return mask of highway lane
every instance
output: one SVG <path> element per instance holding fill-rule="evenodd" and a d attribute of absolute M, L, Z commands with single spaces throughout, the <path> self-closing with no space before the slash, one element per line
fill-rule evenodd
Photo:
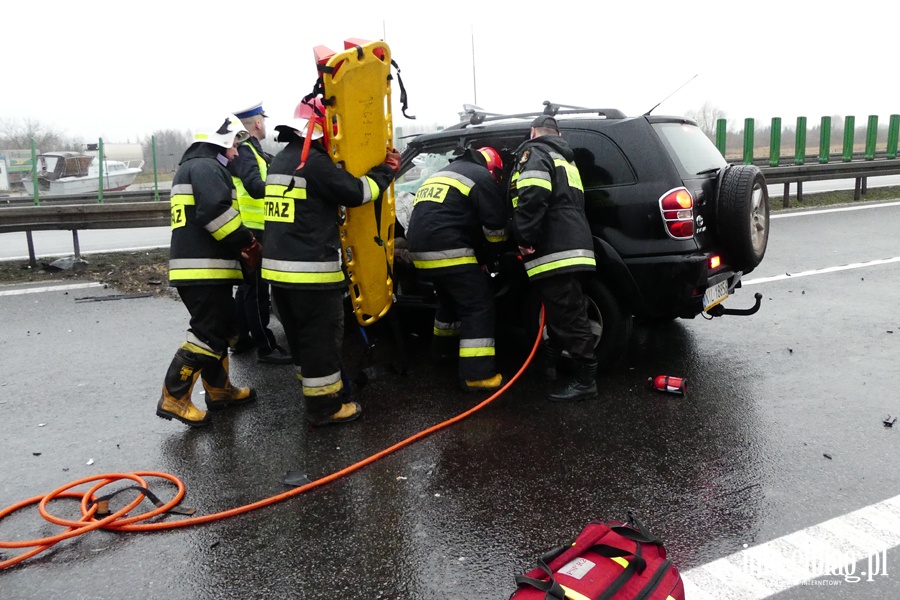
<path fill-rule="evenodd" d="M 508 598 L 515 573 L 531 567 L 541 552 L 568 540 L 589 518 L 620 519 L 631 508 L 663 539 L 692 590 L 689 599 L 888 598 L 900 595 L 895 515 L 885 508 L 900 495 L 900 427 L 887 428 L 881 419 L 900 412 L 894 376 L 900 366 L 900 325 L 895 300 L 900 274 L 900 205 L 887 203 L 842 209 L 774 214 L 768 255 L 727 306 L 750 306 L 754 291 L 764 294 L 762 309 L 751 317 L 700 318 L 651 327 L 640 324 L 618 368 L 601 378 L 600 399 L 561 407 L 544 401 L 546 385 L 528 374 L 498 400 L 468 418 L 324 488 L 243 517 L 156 534 L 91 534 L 0 575 L 5 598 L 120 598 L 123 589 L 142 589 L 155 598 L 299 597 L 309 591 L 363 598 Z M 361 420 L 339 429 L 308 430 L 291 367 L 264 366 L 243 355 L 231 358 L 234 380 L 256 386 L 262 398 L 256 407 L 220 414 L 209 430 L 193 432 L 152 415 L 163 370 L 184 332 L 188 316 L 176 301 L 150 298 L 96 303 L 89 298 L 116 293 L 102 288 L 22 294 L 0 286 L 0 313 L 17 317 L 0 321 L 1 435 L 8 443 L 0 459 L 0 507 L 91 474 L 155 468 L 182 476 L 189 488 L 186 503 L 206 514 L 283 491 L 280 479 L 287 469 L 304 469 L 313 477 L 325 475 L 465 410 L 480 401 L 457 391 L 453 369 L 430 364 L 424 337 L 404 336 L 412 361 L 405 377 L 389 369 L 398 347 L 382 326 L 368 332 L 374 348 L 367 356 L 353 327 L 347 328 L 347 366 L 356 377 L 368 363 L 372 377 L 354 391 L 366 410 Z M 811 541 L 812 547 L 833 550 L 841 573 L 815 578 L 829 584 L 801 585 L 804 561 L 817 557 L 798 543 Z M 506 331 L 498 342 L 504 373 L 511 375 L 526 357 L 522 340 Z M 681 398 L 646 389 L 646 378 L 662 373 L 688 378 L 689 394 Z M 0 539 L 27 538 L 52 529 L 19 515 L 0 524 Z M 882 551 L 887 573 L 852 581 L 846 574 L 870 570 L 868 557 Z"/>

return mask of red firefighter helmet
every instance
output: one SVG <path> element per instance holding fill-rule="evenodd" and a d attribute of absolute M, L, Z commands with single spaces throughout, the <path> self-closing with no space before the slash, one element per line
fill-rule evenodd
<path fill-rule="evenodd" d="M 503 163 L 500 154 L 493 147 L 481 147 L 476 150 L 485 158 L 487 168 L 494 178 L 495 180 L 499 182 L 503 173 Z"/>
<path fill-rule="evenodd" d="M 318 139 L 324 137 L 325 109 L 320 98 L 316 97 L 310 100 L 301 100 L 294 110 L 293 119 L 289 120 L 282 124 L 277 125 L 274 129 L 287 128 L 296 130 L 300 135 L 305 137 L 309 130 L 309 124 L 311 120 L 314 126 L 312 135 L 310 136 L 312 140 Z"/>
<path fill-rule="evenodd" d="M 294 113 L 294 119 L 305 119 L 316 118 L 324 122 L 325 109 L 321 99 L 317 96 L 309 100 L 303 99 L 296 107 Z"/>

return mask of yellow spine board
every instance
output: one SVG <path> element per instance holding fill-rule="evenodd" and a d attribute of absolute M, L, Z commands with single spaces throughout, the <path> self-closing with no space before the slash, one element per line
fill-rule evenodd
<path fill-rule="evenodd" d="M 323 74 L 324 97 L 334 99 L 334 103 L 326 106 L 326 123 L 335 123 L 336 131 L 330 140 L 330 153 L 334 163 L 342 163 L 345 170 L 357 177 L 363 176 L 372 168 L 384 162 L 387 149 L 393 148 L 390 76 L 391 61 L 389 47 L 382 41 L 373 41 L 335 54 L 326 63 L 334 72 Z M 395 208 L 393 183 L 380 202 L 380 221 L 376 220 L 376 203 L 372 202 L 359 207 L 347 208 L 345 221 L 340 229 L 343 256 L 350 280 L 350 294 L 355 315 L 361 325 L 370 325 L 386 314 L 392 303 L 393 283 L 390 275 L 393 263 Z"/>

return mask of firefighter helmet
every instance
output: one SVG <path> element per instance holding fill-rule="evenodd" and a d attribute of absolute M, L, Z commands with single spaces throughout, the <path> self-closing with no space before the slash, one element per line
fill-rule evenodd
<path fill-rule="evenodd" d="M 227 116 L 217 129 L 200 131 L 196 132 L 194 136 L 194 142 L 200 142 L 212 144 L 225 149 L 233 148 L 235 142 L 239 143 L 244 141 L 249 138 L 250 134 L 236 116 L 232 114 Z"/>
<path fill-rule="evenodd" d="M 494 178 L 495 180 L 499 182 L 503 173 L 503 164 L 502 159 L 498 151 L 491 147 L 482 147 L 477 150 L 485 159 L 487 168 Z"/>
<path fill-rule="evenodd" d="M 294 110 L 293 119 L 286 120 L 285 122 L 276 126 L 275 130 L 286 129 L 293 129 L 300 135 L 305 137 L 309 129 L 310 120 L 312 120 L 314 127 L 311 139 L 314 140 L 321 138 L 324 134 L 325 110 L 321 100 L 318 96 L 310 100 L 301 100 Z"/>

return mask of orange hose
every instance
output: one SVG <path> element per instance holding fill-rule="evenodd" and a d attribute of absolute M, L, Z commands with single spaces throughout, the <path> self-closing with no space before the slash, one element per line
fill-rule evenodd
<path fill-rule="evenodd" d="M 33 548 L 0 563 L 0 571 L 18 564 L 64 540 L 98 529 L 132 532 L 165 530 L 202 524 L 242 514 L 286 500 L 350 474 L 412 443 L 462 420 L 485 407 L 503 394 L 521 376 L 532 361 L 540 344 L 544 323 L 544 313 L 542 308 L 538 334 L 526 361 L 508 382 L 482 402 L 454 417 L 419 432 L 350 466 L 288 491 L 248 504 L 212 514 L 169 522 L 139 523 L 165 513 L 179 504 L 185 494 L 185 484 L 175 475 L 153 471 L 141 471 L 129 473 L 108 473 L 83 478 L 69 483 L 43 496 L 36 496 L 11 505 L 0 512 L 0 521 L 15 512 L 36 503 L 40 514 L 46 521 L 69 528 L 59 534 L 38 539 L 15 541 L 0 541 L 0 548 Z M 174 498 L 152 510 L 127 518 L 123 517 L 138 506 L 145 497 L 141 494 L 121 509 L 98 520 L 93 518 L 98 508 L 94 502 L 99 489 L 123 479 L 130 479 L 142 487 L 148 488 L 144 476 L 165 479 L 175 484 L 177 488 Z M 51 514 L 46 508 L 51 499 L 80 499 L 82 517 L 77 521 L 63 519 Z M 98 482 L 85 492 L 76 492 L 71 489 L 92 482 Z"/>

